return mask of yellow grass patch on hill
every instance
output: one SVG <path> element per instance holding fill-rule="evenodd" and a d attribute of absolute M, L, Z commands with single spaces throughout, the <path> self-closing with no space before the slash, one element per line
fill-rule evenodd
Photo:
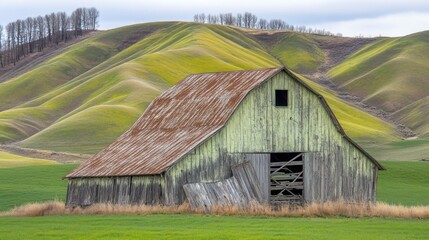
<path fill-rule="evenodd" d="M 18 167 L 34 165 L 46 165 L 57 164 L 57 162 L 49 160 L 33 158 L 26 157 L 13 154 L 1 151 L 0 152 L 0 168 L 5 168 Z"/>

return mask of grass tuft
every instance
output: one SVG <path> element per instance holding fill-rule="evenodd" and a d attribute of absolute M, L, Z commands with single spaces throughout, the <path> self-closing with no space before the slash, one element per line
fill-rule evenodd
<path fill-rule="evenodd" d="M 83 208 L 79 207 L 73 208 L 66 208 L 64 202 L 56 200 L 42 203 L 32 203 L 23 205 L 6 212 L 0 213 L 0 216 L 24 216 L 29 217 L 55 215 L 137 215 L 164 214 L 211 214 L 223 216 L 258 216 L 281 217 L 331 217 L 347 217 L 351 218 L 376 217 L 410 219 L 429 219 L 429 206 L 410 206 L 392 205 L 385 203 L 370 204 L 350 203 L 342 201 L 319 203 L 313 203 L 302 206 L 292 206 L 286 205 L 274 208 L 271 206 L 256 204 L 251 204 L 247 207 L 227 206 L 217 206 L 208 212 L 202 209 L 193 209 L 187 204 L 176 206 L 150 205 L 126 205 L 104 204 L 97 204 Z"/>

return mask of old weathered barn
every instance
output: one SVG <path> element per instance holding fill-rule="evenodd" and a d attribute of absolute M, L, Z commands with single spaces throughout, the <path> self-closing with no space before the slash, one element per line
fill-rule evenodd
<path fill-rule="evenodd" d="M 253 167 L 264 202 L 269 203 L 296 201 L 307 202 L 343 199 L 353 201 L 375 201 L 377 171 L 383 169 L 381 165 L 347 136 L 322 96 L 317 93 L 286 69 L 280 68 L 242 71 L 198 74 L 189 76 L 156 98 L 134 125 L 116 141 L 67 175 L 68 181 L 67 206 L 88 205 L 99 202 L 150 204 L 180 204 L 186 200 L 184 185 L 191 183 L 213 183 L 231 178 L 233 166 L 249 161 Z"/>

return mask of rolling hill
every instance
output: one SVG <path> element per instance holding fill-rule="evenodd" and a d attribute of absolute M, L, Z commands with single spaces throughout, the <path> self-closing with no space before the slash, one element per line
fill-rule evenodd
<path fill-rule="evenodd" d="M 70 45 L 59 54 L 42 62 L 28 71 L 0 84 L 0 143 L 13 143 L 23 147 L 81 153 L 95 153 L 110 143 L 133 124 L 152 100 L 163 91 L 189 74 L 195 73 L 271 67 L 285 65 L 301 76 L 301 78 L 324 96 L 348 134 L 363 145 L 382 144 L 397 141 L 402 137 L 394 125 L 368 113 L 341 98 L 337 89 L 330 89 L 320 83 L 318 75 L 327 75 L 343 90 L 359 95 L 346 87 L 348 81 L 344 74 L 355 65 L 347 64 L 372 49 L 383 46 L 396 39 L 384 39 L 358 40 L 286 32 L 270 33 L 264 32 L 250 33 L 244 30 L 225 26 L 179 22 L 164 22 L 133 25 L 101 32 L 78 43 Z M 406 125 L 420 121 L 417 125 L 424 129 L 427 122 L 420 119 L 419 114 L 426 110 L 423 100 L 420 105 L 402 109 L 403 114 L 393 115 Z M 414 114 L 416 119 L 400 118 L 413 111 L 418 111 Z M 421 38 L 418 34 L 407 41 Z M 333 51 L 339 47 L 343 47 L 341 51 Z"/>
<path fill-rule="evenodd" d="M 31 82 L 35 79 L 46 81 L 33 73 L 50 71 L 55 87 L 41 89 L 34 88 L 31 95 L 15 95 L 16 101 L 5 103 L 2 107 L 8 109 L 0 113 L 2 131 L 4 141 L 20 141 L 21 146 L 33 148 L 42 148 L 60 151 L 83 152 L 94 153 L 115 139 L 133 123 L 151 101 L 164 90 L 190 73 L 226 70 L 248 69 L 262 67 L 270 67 L 279 65 L 276 60 L 259 48 L 258 44 L 246 38 L 241 34 L 228 28 L 202 26 L 193 24 L 175 23 L 156 23 L 131 26 L 104 32 L 71 47 L 60 56 L 51 59 L 23 75 L 5 82 L 1 88 L 11 92 L 16 82 Z M 80 58 L 79 63 L 87 59 L 95 65 L 93 59 L 94 54 L 85 48 L 99 45 L 102 53 L 109 52 L 110 56 L 106 56 L 97 65 L 89 69 L 76 67 L 80 74 L 59 84 L 56 79 L 64 79 L 61 75 L 64 70 L 61 64 L 63 58 L 74 60 L 76 53 Z M 126 34 L 133 36 L 132 32 L 147 31 L 149 29 L 156 29 L 153 33 L 125 49 L 115 52 L 124 40 Z"/>
<path fill-rule="evenodd" d="M 344 61 L 330 70 L 328 74 L 332 81 L 336 83 L 340 89 L 350 92 L 362 98 L 364 102 L 369 105 L 378 107 L 391 114 L 396 119 L 416 132 L 418 136 L 427 137 L 429 130 L 428 126 L 429 113 L 427 104 L 429 95 L 429 80 L 427 77 L 429 73 L 429 59 L 426 57 L 429 56 L 429 31 L 425 31 L 402 37 L 394 38 L 380 38 L 357 51 L 352 54 Z"/>

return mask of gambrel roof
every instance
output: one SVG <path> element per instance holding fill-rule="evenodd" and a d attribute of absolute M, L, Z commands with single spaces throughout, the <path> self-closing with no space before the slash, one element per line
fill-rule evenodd
<path fill-rule="evenodd" d="M 384 169 L 377 161 L 354 142 L 347 136 L 322 96 L 316 92 L 285 68 L 271 68 L 264 69 L 198 74 L 190 75 L 174 86 L 165 91 L 151 103 L 143 114 L 132 127 L 106 148 L 85 162 L 68 174 L 66 178 L 85 177 L 118 176 L 147 175 L 160 174 L 164 172 L 177 161 L 206 140 L 215 133 L 225 126 L 230 117 L 249 92 L 281 71 L 285 71 L 290 76 L 318 96 L 340 133 L 372 161 L 380 169 Z"/>

